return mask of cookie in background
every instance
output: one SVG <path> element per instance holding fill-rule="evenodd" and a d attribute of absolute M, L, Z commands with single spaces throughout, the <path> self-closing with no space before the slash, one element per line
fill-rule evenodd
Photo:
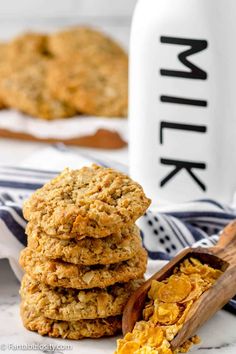
<path fill-rule="evenodd" d="M 50 120 L 81 115 L 87 115 L 111 117 L 123 117 L 127 115 L 128 99 L 128 57 L 124 50 L 113 40 L 104 34 L 89 27 L 73 27 L 73 28 L 48 35 L 37 33 L 27 33 L 20 35 L 9 42 L 1 44 L 0 49 L 0 107 L 5 108 L 12 108 L 33 117 Z"/>

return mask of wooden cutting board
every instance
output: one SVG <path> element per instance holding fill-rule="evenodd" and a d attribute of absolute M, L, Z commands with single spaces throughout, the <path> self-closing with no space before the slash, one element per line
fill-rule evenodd
<path fill-rule="evenodd" d="M 119 133 L 110 131 L 105 129 L 98 129 L 94 135 L 89 135 L 76 138 L 64 139 L 66 140 L 51 138 L 39 138 L 34 136 L 27 133 L 8 131 L 10 130 L 0 129 L 0 137 L 6 138 L 17 139 L 27 141 L 33 141 L 51 143 L 56 143 L 61 142 L 67 145 L 72 145 L 76 146 L 96 148 L 105 149 L 119 149 L 125 147 L 127 144 L 122 138 Z"/>

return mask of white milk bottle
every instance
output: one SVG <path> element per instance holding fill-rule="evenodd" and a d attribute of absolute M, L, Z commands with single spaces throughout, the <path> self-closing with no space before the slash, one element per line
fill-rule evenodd
<path fill-rule="evenodd" d="M 155 202 L 164 201 L 178 202 L 206 198 L 214 198 L 220 201 L 229 202 L 236 188 L 236 19 L 236 0 L 139 0 L 134 14 L 131 33 L 130 72 L 130 175 L 142 184 L 146 192 Z"/>

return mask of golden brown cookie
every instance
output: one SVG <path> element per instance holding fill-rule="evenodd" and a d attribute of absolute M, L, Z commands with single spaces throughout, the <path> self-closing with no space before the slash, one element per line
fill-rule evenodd
<path fill-rule="evenodd" d="M 140 231 L 136 226 L 132 226 L 124 230 L 122 233 L 106 237 L 107 238 L 97 239 L 87 237 L 81 240 L 72 239 L 70 240 L 63 240 L 53 237 L 47 235 L 36 228 L 31 228 L 32 224 L 27 226 L 28 242 L 28 247 L 30 248 L 43 257 L 51 259 L 59 259 L 71 263 L 84 265 L 103 264 L 110 264 L 120 262 L 132 258 L 141 245 Z"/>
<path fill-rule="evenodd" d="M 11 60 L 13 60 L 17 61 L 19 57 L 32 57 L 36 55 L 48 55 L 47 40 L 47 35 L 38 33 L 29 32 L 20 35 L 16 37 L 12 40 L 9 43 L 9 56 Z"/>
<path fill-rule="evenodd" d="M 110 117 L 127 117 L 128 95 L 128 61 L 120 58 L 115 58 L 104 60 L 92 57 L 88 58 L 74 56 L 68 59 L 58 59 L 53 61 L 48 76 L 48 85 L 53 95 L 59 99 L 63 100 L 74 107 L 80 112 L 84 114 L 90 115 Z"/>
<path fill-rule="evenodd" d="M 4 43 L 0 43 L 0 82 L 4 76 L 6 72 L 6 67 L 8 62 L 9 54 L 8 48 L 8 44 Z M 4 99 L 0 93 L 0 109 L 6 108 L 6 103 L 4 100 Z"/>
<path fill-rule="evenodd" d="M 47 36 L 45 35 L 33 33 L 26 33 L 15 38 L 9 42 L 0 44 L 0 82 L 10 76 L 14 73 L 23 70 L 28 66 L 33 64 L 45 56 L 48 56 L 47 51 Z M 8 106 L 1 94 L 0 97 L 0 108 L 4 108 Z"/>
<path fill-rule="evenodd" d="M 115 335 L 121 331 L 121 316 L 110 317 L 102 319 L 87 320 L 73 321 L 61 321 L 49 319 L 41 314 L 38 310 L 37 306 L 31 306 L 23 302 L 21 304 L 21 316 L 24 326 L 29 330 L 38 332 L 41 335 L 47 335 L 50 337 L 60 337 L 65 339 L 69 339 L 96 338 Z"/>
<path fill-rule="evenodd" d="M 145 273 L 147 260 L 147 252 L 142 248 L 138 249 L 135 256 L 131 259 L 119 263 L 108 265 L 81 266 L 60 261 L 56 261 L 43 258 L 27 247 L 21 252 L 20 259 L 20 264 L 27 274 L 28 274 L 37 281 L 56 287 L 60 287 L 82 289 L 90 289 L 95 287 L 104 288 L 119 282 L 127 282 L 131 280 L 142 278 L 144 273 Z"/>
<path fill-rule="evenodd" d="M 66 321 L 76 321 L 84 319 L 93 319 L 121 315 L 123 311 L 124 307 L 132 293 L 142 284 L 143 280 L 137 280 L 122 284 L 116 284 L 104 289 L 95 288 L 90 290 L 83 290 L 59 288 L 53 288 L 47 285 L 38 282 L 26 274 L 23 278 L 20 293 L 26 305 L 37 307 L 38 311 L 48 318 Z"/>
<path fill-rule="evenodd" d="M 0 81 L 18 71 L 20 71 L 29 66 L 38 62 L 38 61 L 43 59 L 43 56 L 38 53 L 36 53 L 32 55 L 20 51 L 14 56 L 12 53 L 12 49 L 10 44 L 8 42 L 6 43 L 0 43 Z M 17 57 L 17 61 L 15 57 L 15 56 Z"/>
<path fill-rule="evenodd" d="M 64 234 L 70 234 L 79 239 L 83 238 L 87 236 L 97 238 L 104 237 L 121 231 L 132 225 L 146 210 L 150 204 L 150 200 L 145 195 L 141 186 L 126 175 L 113 169 L 93 165 L 90 167 L 85 167 L 79 170 L 74 170 L 66 169 L 62 173 L 35 192 L 24 204 L 23 210 L 25 218 L 29 221 L 31 221 L 49 235 L 65 238 Z"/>
<path fill-rule="evenodd" d="M 63 57 L 72 57 L 77 54 L 81 56 L 90 57 L 99 57 L 104 56 L 107 58 L 126 58 L 127 56 L 123 49 L 113 40 L 104 34 L 98 31 L 91 28 L 85 27 L 74 27 L 50 35 L 48 41 L 49 51 L 56 56 Z"/>
<path fill-rule="evenodd" d="M 53 98 L 47 87 L 45 77 L 47 75 L 48 67 L 48 60 L 37 57 L 34 62 L 27 65 L 21 70 L 19 70 L 8 75 L 4 78 L 0 80 L 0 94 L 9 107 L 14 108 L 32 116 L 47 119 L 66 118 L 75 114 L 75 110 L 73 109 L 65 103 Z"/>
<path fill-rule="evenodd" d="M 0 110 L 7 108 L 6 104 L 5 103 L 1 98 L 0 96 Z"/>
<path fill-rule="evenodd" d="M 9 52 L 8 48 L 9 48 L 8 44 L 4 42 L 0 42 L 0 67 L 1 65 L 1 64 L 6 62 L 7 61 L 9 56 Z"/>

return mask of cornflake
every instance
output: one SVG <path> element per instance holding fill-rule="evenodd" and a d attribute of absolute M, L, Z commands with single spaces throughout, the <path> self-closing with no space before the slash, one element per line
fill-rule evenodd
<path fill-rule="evenodd" d="M 200 338 L 195 336 L 186 341 L 181 347 L 173 351 L 171 348 L 171 342 L 180 330 L 183 325 L 191 307 L 198 298 L 214 284 L 222 272 L 207 265 L 194 258 L 190 258 L 183 261 L 179 266 L 174 269 L 173 275 L 160 282 L 153 279 L 147 298 L 145 306 L 143 310 L 143 320 L 136 323 L 132 333 L 127 333 L 124 338 L 117 341 L 117 349 L 115 354 L 168 354 L 187 353 L 192 345 L 200 343 Z"/>

